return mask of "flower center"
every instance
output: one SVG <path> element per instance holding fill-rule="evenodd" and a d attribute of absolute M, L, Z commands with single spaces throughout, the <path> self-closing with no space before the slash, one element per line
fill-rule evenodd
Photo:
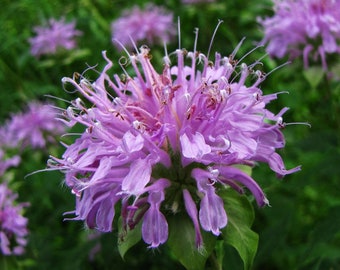
<path fill-rule="evenodd" d="M 206 168 L 206 166 L 197 162 L 193 162 L 188 165 L 183 167 L 180 154 L 175 153 L 171 155 L 171 166 L 169 169 L 160 163 L 156 164 L 153 169 L 152 177 L 156 179 L 165 178 L 171 182 L 171 186 L 167 188 L 166 197 L 164 203 L 165 208 L 170 209 L 174 213 L 175 213 L 184 209 L 183 198 L 183 190 L 186 189 L 195 197 L 195 193 L 197 196 L 197 188 L 196 181 L 191 175 L 192 170 L 195 168 Z"/>

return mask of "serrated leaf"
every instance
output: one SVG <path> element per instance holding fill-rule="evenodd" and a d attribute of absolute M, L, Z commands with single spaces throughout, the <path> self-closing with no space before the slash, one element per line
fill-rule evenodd
<path fill-rule="evenodd" d="M 212 252 L 215 246 L 216 238 L 211 233 L 202 231 L 202 233 L 204 244 L 204 250 L 197 250 L 195 243 L 195 232 L 193 224 L 189 217 L 183 214 L 176 214 L 168 219 L 169 227 L 169 237 L 167 243 L 168 246 L 177 260 L 188 270 L 201 270 L 205 269 L 206 261 Z"/>
<path fill-rule="evenodd" d="M 223 199 L 225 204 L 225 209 L 227 213 L 228 219 L 228 225 L 222 230 L 223 236 L 225 243 L 231 245 L 236 249 L 240 256 L 244 264 L 244 269 L 251 269 L 252 264 L 257 251 L 258 243 L 259 239 L 258 234 L 251 230 L 251 227 L 255 217 L 254 212 L 253 206 L 249 201 L 246 196 L 242 196 L 235 191 L 231 189 L 221 191 L 220 195 Z"/>
<path fill-rule="evenodd" d="M 124 257 L 128 250 L 138 243 L 141 239 L 142 238 L 141 229 L 141 222 L 132 230 L 125 230 L 122 225 L 122 220 L 120 217 L 118 224 L 118 250 L 123 260 L 125 258 Z"/>

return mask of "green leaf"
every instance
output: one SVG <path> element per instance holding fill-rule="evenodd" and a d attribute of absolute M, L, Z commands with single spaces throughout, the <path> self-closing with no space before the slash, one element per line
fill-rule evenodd
<path fill-rule="evenodd" d="M 70 54 L 69 54 L 67 58 L 65 58 L 62 62 L 63 65 L 69 65 L 76 60 L 83 58 L 90 55 L 91 53 L 89 49 L 84 49 L 80 50 L 75 50 Z"/>
<path fill-rule="evenodd" d="M 56 65 L 56 61 L 53 59 L 45 59 L 47 60 L 42 60 L 38 63 L 40 64 L 37 64 L 38 67 L 44 69 L 44 68 L 48 68 L 52 67 Z"/>
<path fill-rule="evenodd" d="M 225 243 L 231 245 L 236 249 L 240 256 L 244 264 L 244 269 L 251 269 L 252 264 L 257 251 L 258 243 L 259 239 L 258 234 L 251 230 L 252 225 L 255 217 L 253 207 L 247 197 L 239 194 L 235 191 L 229 188 L 221 191 L 220 195 L 223 199 L 225 204 L 225 209 L 227 213 L 228 217 L 228 225 L 222 230 L 223 236 Z"/>
<path fill-rule="evenodd" d="M 215 247 L 216 237 L 210 233 L 202 231 L 202 233 L 204 244 L 204 250 L 197 250 L 195 243 L 195 232 L 193 224 L 191 220 L 187 215 L 183 214 L 177 214 L 168 218 L 169 230 L 169 237 L 167 243 L 168 246 L 175 257 L 187 270 L 201 270 L 205 269 L 206 260 L 210 255 Z"/>
<path fill-rule="evenodd" d="M 123 260 L 126 253 L 126 252 L 140 241 L 142 237 L 141 232 L 141 222 L 139 222 L 137 226 L 132 230 L 125 230 L 122 225 L 122 220 L 120 217 L 118 224 L 118 250 Z"/>
<path fill-rule="evenodd" d="M 316 67 L 311 67 L 303 71 L 304 76 L 309 83 L 312 88 L 314 89 L 318 86 L 322 79 L 325 73 L 321 67 L 318 67 L 314 66 Z"/>

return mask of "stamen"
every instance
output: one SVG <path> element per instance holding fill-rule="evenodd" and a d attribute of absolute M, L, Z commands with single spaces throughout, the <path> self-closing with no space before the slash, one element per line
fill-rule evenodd
<path fill-rule="evenodd" d="M 244 55 L 243 57 L 239 59 L 239 63 L 240 62 L 253 52 L 259 48 L 264 46 L 258 45 L 260 46 L 257 46 Z"/>
<path fill-rule="evenodd" d="M 270 75 L 270 74 L 286 65 L 291 64 L 291 62 L 289 61 L 286 62 L 278 66 L 266 74 L 266 77 Z"/>
<path fill-rule="evenodd" d="M 181 30 L 180 23 L 180 17 L 178 17 L 178 38 L 179 50 L 181 50 L 181 33 L 180 28 Z"/>
<path fill-rule="evenodd" d="M 135 42 L 131 36 L 130 34 L 129 37 L 129 38 L 137 54 L 138 53 L 139 53 L 138 49 Z"/>
<path fill-rule="evenodd" d="M 170 58 L 168 54 L 166 43 L 164 41 L 164 54 L 165 56 L 163 58 L 164 63 L 169 66 L 170 66 L 171 63 Z"/>
<path fill-rule="evenodd" d="M 198 36 L 199 28 L 195 28 L 194 33 L 195 33 L 194 48 L 193 53 L 195 54 L 196 53 L 197 45 Z"/>
<path fill-rule="evenodd" d="M 223 21 L 224 20 L 218 20 L 218 22 L 217 26 L 216 26 L 212 37 L 210 42 L 208 51 L 207 55 L 207 59 L 209 59 L 209 57 L 212 46 L 214 38 L 221 23 L 222 25 Z"/>
<path fill-rule="evenodd" d="M 45 97 L 58 100 L 60 101 L 64 101 L 63 102 L 71 104 L 71 103 L 70 101 L 56 96 L 45 94 L 44 97 Z M 62 108 L 58 108 L 60 107 L 49 105 L 53 107 L 53 108 L 60 109 Z"/>
<path fill-rule="evenodd" d="M 61 79 L 62 85 L 62 87 L 65 92 L 69 94 L 73 94 L 77 92 L 77 89 L 76 88 L 72 91 L 67 90 L 65 87 L 65 86 L 67 83 L 68 82 L 69 82 L 73 85 L 74 82 L 75 84 L 77 83 L 73 81 L 72 83 L 69 79 L 70 78 L 64 77 Z"/>
<path fill-rule="evenodd" d="M 117 43 L 118 43 L 119 46 L 125 51 L 128 56 L 130 56 L 130 54 L 128 50 L 126 48 L 119 40 L 115 39 L 111 40 Z"/>
<path fill-rule="evenodd" d="M 294 122 L 286 123 L 281 121 L 279 124 L 279 126 L 283 128 L 289 125 L 304 125 L 309 127 L 310 128 L 311 128 L 311 124 L 307 122 Z"/>

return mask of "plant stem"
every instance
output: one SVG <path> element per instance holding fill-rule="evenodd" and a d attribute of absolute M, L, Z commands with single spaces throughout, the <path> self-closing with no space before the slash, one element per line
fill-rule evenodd
<path fill-rule="evenodd" d="M 222 265 L 219 261 L 216 255 L 215 250 L 209 257 L 209 261 L 211 265 L 211 269 L 216 270 L 223 270 Z"/>

